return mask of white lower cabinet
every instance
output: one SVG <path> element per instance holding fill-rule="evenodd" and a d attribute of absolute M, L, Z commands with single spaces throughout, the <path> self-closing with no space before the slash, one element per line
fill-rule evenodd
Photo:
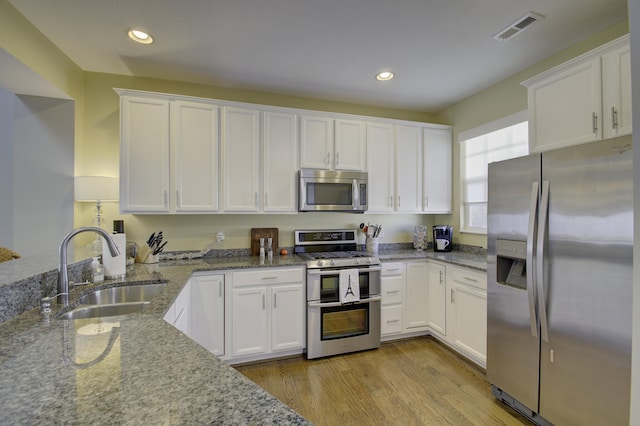
<path fill-rule="evenodd" d="M 304 285 L 304 268 L 267 268 L 232 273 L 231 320 L 231 356 L 234 362 L 236 359 L 247 360 L 268 358 L 270 354 L 279 355 L 286 353 L 302 352 L 305 344 Z"/>
<path fill-rule="evenodd" d="M 194 274 L 185 285 L 164 317 L 165 320 L 215 355 L 223 356 L 225 352 L 225 324 L 224 297 L 225 291 L 224 286 L 225 280 L 223 274 Z"/>
<path fill-rule="evenodd" d="M 487 291 L 486 274 L 468 269 L 453 266 L 447 268 L 450 270 L 447 288 L 448 294 L 447 309 L 448 331 L 447 339 L 454 348 L 483 367 L 486 366 L 487 305 Z"/>
<path fill-rule="evenodd" d="M 381 276 L 381 336 L 393 335 L 402 333 L 403 329 L 404 295 L 405 289 L 405 277 L 404 272 L 405 266 L 403 262 L 382 263 Z"/>
<path fill-rule="evenodd" d="M 194 275 L 190 280 L 190 337 L 215 355 L 220 356 L 224 355 L 224 282 L 225 284 L 224 275 Z"/>
<path fill-rule="evenodd" d="M 444 264 L 428 261 L 426 267 L 427 274 L 426 278 L 427 296 L 427 305 L 426 309 L 427 315 L 427 323 L 431 330 L 443 337 L 447 335 L 446 324 L 446 267 Z"/>
<path fill-rule="evenodd" d="M 410 331 L 427 330 L 429 321 L 428 314 L 428 287 L 426 283 L 427 275 L 427 261 L 411 261 L 406 263 L 406 290 L 405 329 Z"/>

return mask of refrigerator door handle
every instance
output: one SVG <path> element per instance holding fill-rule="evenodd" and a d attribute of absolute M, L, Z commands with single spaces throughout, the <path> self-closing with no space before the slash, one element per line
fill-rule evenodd
<path fill-rule="evenodd" d="M 536 233 L 536 219 L 538 215 L 539 183 L 536 181 L 532 183 L 527 240 L 526 250 L 526 271 L 530 271 L 527 274 L 527 292 L 528 298 L 531 333 L 532 337 L 538 337 L 538 319 L 536 309 L 535 277 L 534 258 L 534 253 Z"/>
<path fill-rule="evenodd" d="M 536 276 L 538 295 L 538 302 L 540 318 L 541 336 L 543 341 L 549 342 L 547 310 L 547 301 L 545 293 L 544 270 L 544 258 L 545 238 L 547 233 L 547 229 L 549 202 L 549 181 L 543 181 L 539 213 L 539 219 L 537 241 L 537 255 Z"/>

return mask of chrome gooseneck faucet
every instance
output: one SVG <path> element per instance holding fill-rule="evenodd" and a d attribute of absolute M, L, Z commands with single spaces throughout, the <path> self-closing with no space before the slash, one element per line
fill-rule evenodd
<path fill-rule="evenodd" d="M 59 249 L 58 283 L 58 289 L 57 302 L 65 306 L 69 305 L 69 283 L 67 263 L 67 247 L 70 240 L 76 235 L 83 232 L 96 232 L 106 239 L 110 252 L 112 257 L 118 256 L 120 253 L 118 248 L 111 237 L 109 233 L 98 227 L 79 227 L 69 232 L 63 239 L 60 244 Z"/>

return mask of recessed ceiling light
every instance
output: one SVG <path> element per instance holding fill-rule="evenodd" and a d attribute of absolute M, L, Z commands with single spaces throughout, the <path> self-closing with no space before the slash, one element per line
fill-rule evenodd
<path fill-rule="evenodd" d="M 149 34 L 143 31 L 134 29 L 132 29 L 128 32 L 128 36 L 133 40 L 139 43 L 144 44 L 150 44 L 154 42 L 153 37 Z"/>
<path fill-rule="evenodd" d="M 385 72 L 381 72 L 376 75 L 376 79 L 380 81 L 386 81 L 391 80 L 394 76 L 394 74 L 392 72 L 388 71 L 383 71 Z"/>

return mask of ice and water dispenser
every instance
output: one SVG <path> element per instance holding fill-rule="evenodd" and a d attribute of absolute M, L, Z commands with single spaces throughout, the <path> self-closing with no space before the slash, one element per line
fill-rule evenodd
<path fill-rule="evenodd" d="M 526 241 L 522 241 L 504 240 L 498 239 L 496 248 L 497 258 L 497 283 L 525 290 L 527 287 L 526 251 L 527 245 Z"/>

